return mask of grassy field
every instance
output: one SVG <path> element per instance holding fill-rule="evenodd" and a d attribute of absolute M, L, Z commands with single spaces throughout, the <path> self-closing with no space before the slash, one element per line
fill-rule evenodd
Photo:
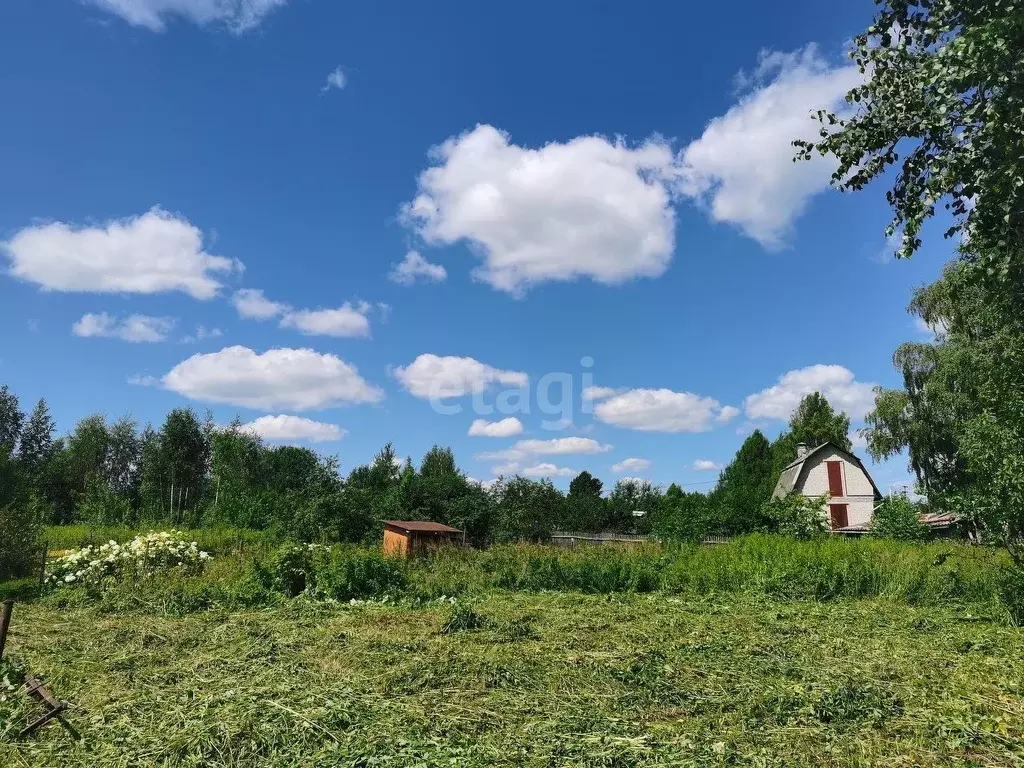
<path fill-rule="evenodd" d="M 921 546 L 882 541 L 798 540 L 756 535 L 718 546 L 562 549 L 539 546 L 502 546 L 483 551 L 450 551 L 410 563 L 383 558 L 375 548 L 284 546 L 263 534 L 226 530 L 194 532 L 213 559 L 192 558 L 193 566 L 138 569 L 137 558 L 162 557 L 158 544 L 147 544 L 97 580 L 52 561 L 50 592 L 37 601 L 35 584 L 7 589 L 29 599 L 17 605 L 6 666 L 0 667 L 0 766 L 119 766 L 759 766 L 1024 766 L 1024 635 L 1015 625 L 1003 554 L 947 543 Z M 17 735 L 27 718 L 39 711 L 18 689 L 25 670 L 41 676 L 73 706 L 68 717 L 85 738 L 78 744 L 55 724 L 26 739 Z M 133 532 L 74 527 L 49 532 L 57 550 L 131 536 Z"/>
<path fill-rule="evenodd" d="M 61 608 L 53 602 L 18 606 L 9 649 L 74 704 L 69 718 L 85 736 L 77 745 L 55 724 L 29 740 L 15 739 L 11 728 L 25 721 L 29 705 L 20 693 L 0 687 L 0 764 L 14 766 L 493 766 L 801 765 L 978 766 L 1024 765 L 1024 637 L 999 617 L 964 608 L 912 607 L 885 600 L 783 601 L 739 595 L 700 599 L 660 593 L 595 595 L 496 591 L 458 602 L 334 605 L 299 599 L 258 611 L 209 610 L 173 617 L 140 610 L 111 614 L 92 604 Z"/>

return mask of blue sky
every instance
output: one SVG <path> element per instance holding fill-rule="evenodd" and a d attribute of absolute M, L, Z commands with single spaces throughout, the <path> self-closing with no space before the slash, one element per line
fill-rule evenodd
<path fill-rule="evenodd" d="M 722 8 L 669 2 L 622 3 L 352 3 L 321 0 L 38 0 L 0 5 L 0 283 L 0 376 L 27 404 L 45 396 L 62 432 L 93 411 L 157 422 L 175 405 L 210 408 L 222 424 L 236 415 L 274 441 L 300 442 L 339 456 L 344 470 L 365 461 L 387 440 L 416 459 L 435 442 L 452 446 L 465 471 L 484 481 L 501 471 L 551 476 L 564 486 L 572 470 L 589 469 L 607 481 L 629 475 L 705 489 L 755 425 L 774 437 L 802 393 L 819 387 L 859 425 L 874 384 L 897 385 L 890 358 L 899 342 L 926 337 L 904 310 L 913 287 L 934 279 L 952 247 L 933 237 L 911 262 L 888 261 L 883 230 L 889 219 L 882 188 L 847 196 L 828 190 L 829 163 L 792 165 L 790 139 L 813 134 L 808 109 L 833 106 L 859 77 L 842 56 L 845 41 L 868 24 L 872 3 L 844 2 L 824 15 L 818 3 L 743 0 Z M 880 487 L 907 477 L 899 459 L 875 470 Z M 542 413 L 544 392 L 558 408 Z"/>

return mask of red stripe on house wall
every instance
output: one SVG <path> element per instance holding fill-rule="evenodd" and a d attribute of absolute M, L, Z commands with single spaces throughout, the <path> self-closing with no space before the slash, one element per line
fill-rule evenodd
<path fill-rule="evenodd" d="M 843 483 L 842 461 L 827 461 L 827 466 L 829 486 L 829 492 L 832 497 L 844 497 Z"/>

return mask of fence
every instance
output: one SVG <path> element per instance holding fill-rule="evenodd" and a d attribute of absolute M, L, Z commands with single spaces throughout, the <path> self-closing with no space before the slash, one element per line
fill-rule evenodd
<path fill-rule="evenodd" d="M 637 534 L 577 532 L 568 532 L 556 531 L 551 533 L 551 543 L 556 546 L 571 547 L 581 545 L 597 545 L 620 544 L 637 545 L 647 543 L 656 543 L 660 541 L 657 537 Z M 727 536 L 706 536 L 700 542 L 706 545 L 715 545 L 728 543 L 731 538 Z"/>

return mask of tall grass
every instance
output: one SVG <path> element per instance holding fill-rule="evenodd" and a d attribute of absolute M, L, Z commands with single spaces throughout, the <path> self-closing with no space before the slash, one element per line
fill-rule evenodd
<path fill-rule="evenodd" d="M 563 590 L 594 593 L 667 591 L 682 594 L 746 592 L 781 598 L 824 600 L 847 598 L 886 597 L 911 604 L 936 604 L 951 601 L 989 603 L 997 599 L 1006 579 L 1006 559 L 998 552 L 952 543 L 922 545 L 876 540 L 825 539 L 804 541 L 779 536 L 755 535 L 714 546 L 685 545 L 673 546 L 555 548 L 542 546 L 504 546 L 485 551 L 451 551 L 412 565 L 411 581 L 422 593 L 448 595 L 491 588 L 526 591 Z"/>
<path fill-rule="evenodd" d="M 445 549 L 428 558 L 398 564 L 381 556 L 379 550 L 347 546 L 314 549 L 307 565 L 285 568 L 282 555 L 297 545 L 274 546 L 266 533 L 230 529 L 186 532 L 215 557 L 207 573 L 191 581 L 174 576 L 168 601 L 180 592 L 186 605 L 241 601 L 247 604 L 259 603 L 261 593 L 292 596 L 298 592 L 341 599 L 402 595 L 429 598 L 502 590 L 521 591 L 570 591 L 594 594 L 664 591 L 677 594 L 748 593 L 776 598 L 820 600 L 884 597 L 916 606 L 953 602 L 994 604 L 1006 592 L 1010 577 L 1007 560 L 1000 552 L 954 543 L 914 544 L 880 540 L 827 538 L 807 541 L 768 535 L 743 536 L 723 545 L 647 545 L 632 547 L 582 547 L 566 549 L 540 545 L 507 545 L 483 550 Z M 135 532 L 75 526 L 51 530 L 51 549 L 128 537 Z M 156 581 L 144 586 L 149 590 L 165 589 Z"/>

